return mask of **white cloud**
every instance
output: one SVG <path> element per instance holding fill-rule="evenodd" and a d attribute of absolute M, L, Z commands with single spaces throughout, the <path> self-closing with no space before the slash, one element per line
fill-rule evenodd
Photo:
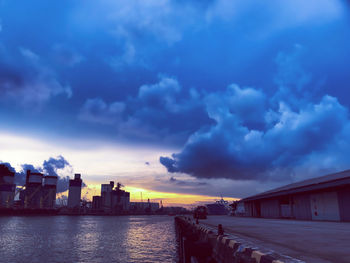
<path fill-rule="evenodd" d="M 145 171 L 145 162 L 149 162 L 153 165 L 147 166 L 147 173 L 155 173 L 164 172 L 164 168 L 158 163 L 158 156 L 164 152 L 170 153 L 169 149 L 150 147 L 135 146 L 88 139 L 79 139 L 71 140 L 56 138 L 41 138 L 29 136 L 7 131 L 0 130 L 0 160 L 4 162 L 9 162 L 18 170 L 21 164 L 28 163 L 39 166 L 50 157 L 62 155 L 72 166 L 75 172 L 81 173 L 87 179 L 91 176 L 96 176 L 100 178 L 101 182 L 108 180 L 107 176 L 115 176 L 123 174 L 143 174 Z"/>

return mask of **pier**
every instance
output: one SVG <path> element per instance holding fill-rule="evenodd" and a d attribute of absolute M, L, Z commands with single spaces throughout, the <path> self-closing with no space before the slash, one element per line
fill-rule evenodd
<path fill-rule="evenodd" d="M 198 225 L 192 218 L 186 217 L 177 217 L 175 220 L 180 246 L 180 258 L 182 263 L 193 262 L 215 262 L 219 263 L 223 262 L 282 263 L 302 262 L 315 263 L 327 263 L 334 262 L 341 263 L 350 262 L 350 253 L 347 246 L 350 242 L 350 223 L 287 220 L 269 219 L 240 217 L 218 216 L 210 216 L 204 220 L 199 220 Z M 221 224 L 223 229 L 223 235 L 218 235 L 218 225 Z"/>

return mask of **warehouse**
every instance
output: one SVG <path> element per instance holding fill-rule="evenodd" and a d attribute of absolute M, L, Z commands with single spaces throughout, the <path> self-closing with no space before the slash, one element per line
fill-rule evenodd
<path fill-rule="evenodd" d="M 303 220 L 319 220 L 342 221 L 350 221 L 350 170 L 341 172 L 307 180 L 291 184 L 272 190 L 250 197 L 241 200 L 244 204 L 246 216 L 269 218 L 289 218 Z"/>

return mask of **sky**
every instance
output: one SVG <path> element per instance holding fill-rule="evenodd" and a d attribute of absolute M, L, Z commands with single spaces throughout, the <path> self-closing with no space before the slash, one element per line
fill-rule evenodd
<path fill-rule="evenodd" d="M 286 184 L 350 168 L 350 94 L 350 12 L 348 0 L 292 0 L 263 2 L 255 0 L 140 0 L 31 1 L 0 0 L 0 160 L 16 171 L 19 177 L 29 168 L 49 174 L 59 174 L 62 185 L 61 192 L 66 191 L 67 177 L 72 178 L 74 173 L 81 173 L 85 184 L 84 195 L 88 198 L 99 192 L 99 184 L 119 180 L 131 194 L 132 200 L 139 200 L 141 195 L 168 204 L 186 204 L 217 199 L 221 196 L 231 200 L 245 197 Z"/>

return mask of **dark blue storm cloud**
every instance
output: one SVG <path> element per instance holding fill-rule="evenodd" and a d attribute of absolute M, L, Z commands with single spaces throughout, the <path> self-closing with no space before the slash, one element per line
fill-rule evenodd
<path fill-rule="evenodd" d="M 344 168 L 347 159 L 337 153 L 347 145 L 349 127 L 348 120 L 349 96 L 345 96 L 350 84 L 348 65 L 350 58 L 350 25 L 349 7 L 346 1 L 312 0 L 308 1 L 296 0 L 260 2 L 255 0 L 214 0 L 198 1 L 169 0 L 129 1 L 101 0 L 47 2 L 43 0 L 21 2 L 14 0 L 2 0 L 0 6 L 0 123 L 9 130 L 34 131 L 43 135 L 50 134 L 60 136 L 98 138 L 109 140 L 183 148 L 177 154 L 159 159 L 169 172 L 182 172 L 198 177 L 220 177 L 241 179 L 270 178 L 277 174 L 284 178 L 289 177 L 291 167 L 313 167 L 321 160 L 326 160 L 324 167 Z"/>
<path fill-rule="evenodd" d="M 186 173 L 201 178 L 211 178 L 252 179 L 267 179 L 271 172 L 275 177 L 274 171 L 278 171 L 277 179 L 283 180 L 289 173 L 284 173 L 283 169 L 292 168 L 298 166 L 310 155 L 315 152 L 327 150 L 327 146 L 337 143 L 337 140 L 348 140 L 349 137 L 338 138 L 342 131 L 349 125 L 348 112 L 334 97 L 324 96 L 318 104 L 309 104 L 295 112 L 282 102 L 277 112 L 267 111 L 266 128 L 261 130 L 250 129 L 244 125 L 235 114 L 230 113 L 227 105 L 221 107 L 217 105 L 220 110 L 216 114 L 217 124 L 206 132 L 197 132 L 191 136 L 181 152 L 168 157 L 161 157 L 160 162 L 171 172 Z M 270 119 L 270 114 L 275 115 Z"/>
<path fill-rule="evenodd" d="M 289 54 L 280 53 L 277 58 L 278 69 L 275 78 L 278 88 L 275 94 L 269 97 L 263 91 L 252 88 L 241 88 L 234 84 L 229 86 L 225 92 L 209 94 L 204 100 L 209 117 L 215 120 L 216 124 L 206 131 L 199 131 L 191 135 L 181 152 L 174 154 L 170 157 L 160 157 L 160 161 L 170 173 L 185 173 L 200 178 L 223 178 L 247 180 L 257 179 L 262 180 L 289 180 L 294 168 L 304 164 L 314 153 L 333 156 L 335 147 L 346 156 L 342 145 L 350 139 L 348 132 L 350 121 L 347 108 L 340 104 L 337 98 L 327 95 L 317 98 L 315 90 L 308 85 L 316 85 L 311 76 L 305 72 L 297 58 L 300 46 L 296 46 L 294 51 Z M 319 158 L 318 163 L 308 163 L 313 167 L 319 165 L 323 158 Z M 333 147 L 333 151 L 329 151 L 329 147 Z"/>
<path fill-rule="evenodd" d="M 108 124 L 116 127 L 120 136 L 135 138 L 143 138 L 149 141 L 158 141 L 163 140 L 179 142 L 186 140 L 191 133 L 195 132 L 198 128 L 212 123 L 207 114 L 197 91 L 194 89 L 182 93 L 182 88 L 177 80 L 173 77 L 159 76 L 159 81 L 154 84 L 149 84 L 141 86 L 136 97 L 130 97 L 125 101 L 117 101 L 107 104 L 102 98 L 96 98 L 87 100 L 80 111 L 80 119 L 85 121 L 92 122 L 99 124 Z"/>

